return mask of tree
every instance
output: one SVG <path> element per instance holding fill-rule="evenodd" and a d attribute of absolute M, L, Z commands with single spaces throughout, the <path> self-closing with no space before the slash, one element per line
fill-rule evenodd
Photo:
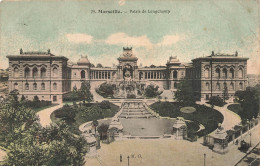
<path fill-rule="evenodd" d="M 104 138 L 104 136 L 107 136 L 107 133 L 109 126 L 110 125 L 102 123 L 101 125 L 97 127 L 97 129 L 100 135 L 101 140 L 105 139 Z"/>
<path fill-rule="evenodd" d="M 86 100 L 89 104 L 92 100 L 93 102 L 93 96 L 91 92 L 90 91 L 90 84 L 85 82 L 82 82 L 81 87 L 79 91 L 79 93 L 80 99 L 84 101 L 85 102 Z"/>
<path fill-rule="evenodd" d="M 26 100 L 25 96 L 23 94 L 20 100 L 21 102 Z"/>
<path fill-rule="evenodd" d="M 191 85 L 191 81 L 187 79 L 183 79 L 183 81 L 182 79 L 178 85 L 177 90 L 175 94 L 175 99 L 179 102 L 185 106 L 190 106 L 195 104 L 196 98 L 195 100 L 193 89 Z"/>
<path fill-rule="evenodd" d="M 96 119 L 92 121 L 92 125 L 94 126 L 95 130 L 95 135 L 96 133 L 96 129 L 99 124 L 99 123 Z"/>
<path fill-rule="evenodd" d="M 38 119 L 35 115 L 35 112 L 30 109 L 26 108 L 23 106 L 17 101 L 13 100 L 10 100 L 6 103 L 4 103 L 0 104 L 0 135 L 2 140 L 5 144 L 7 147 L 16 137 L 16 133 L 15 131 L 23 125 L 26 126 L 30 126 L 31 124 L 32 123 Z M 15 102 L 16 104 L 12 103 Z"/>
<path fill-rule="evenodd" d="M 225 84 L 222 95 L 223 97 L 223 101 L 225 104 L 225 101 L 229 99 L 228 89 L 226 85 Z"/>
<path fill-rule="evenodd" d="M 69 133 L 68 126 L 62 122 L 57 125 L 52 125 L 46 128 L 42 128 L 39 124 L 35 123 L 32 127 L 27 130 L 20 130 L 21 137 L 9 146 L 9 150 L 7 157 L 4 164 L 8 166 L 17 165 L 21 166 L 34 165 L 38 166 L 43 165 L 65 165 L 63 166 L 77 165 L 81 166 L 84 165 L 84 158 L 86 151 L 86 140 L 82 137 L 76 136 L 70 132 Z"/>
<path fill-rule="evenodd" d="M 86 151 L 86 142 L 84 138 L 76 135 L 70 132 L 68 126 L 64 122 L 60 122 L 56 124 L 51 124 L 51 126 L 44 128 L 37 122 L 37 118 L 34 112 L 18 103 L 17 108 L 13 108 L 12 101 L 8 101 L 8 102 L 0 105 L 0 135 L 2 146 L 4 142 L 4 146 L 8 149 L 7 157 L 3 164 L 3 165 L 10 166 L 17 165 L 22 166 L 33 165 L 37 166 L 46 165 L 66 165 L 68 166 L 73 165 L 84 166 L 84 158 Z"/>
<path fill-rule="evenodd" d="M 238 113 L 244 122 L 245 121 L 248 119 L 252 119 L 252 117 L 256 117 L 259 113 L 259 109 L 260 91 L 260 86 L 259 84 L 254 87 L 247 87 L 245 91 L 236 92 L 235 95 L 239 95 L 237 97 L 239 98 L 238 101 L 241 104 L 242 110 L 241 109 Z"/>

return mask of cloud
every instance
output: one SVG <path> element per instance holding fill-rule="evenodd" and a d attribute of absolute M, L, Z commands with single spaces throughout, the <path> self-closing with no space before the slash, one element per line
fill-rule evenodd
<path fill-rule="evenodd" d="M 105 41 L 105 43 L 115 45 L 122 45 L 126 46 L 127 45 L 137 47 L 151 47 L 153 45 L 147 37 L 146 35 L 140 36 L 128 36 L 127 34 L 120 32 L 119 33 L 115 33 L 110 35 Z"/>
<path fill-rule="evenodd" d="M 166 35 L 161 39 L 163 40 L 159 43 L 158 44 L 158 45 L 169 46 L 178 42 L 185 39 L 184 35 Z"/>
<path fill-rule="evenodd" d="M 68 41 L 75 43 L 85 43 L 90 44 L 92 41 L 93 37 L 91 35 L 83 34 L 77 33 L 79 34 L 66 34 L 66 39 L 67 37 Z"/>

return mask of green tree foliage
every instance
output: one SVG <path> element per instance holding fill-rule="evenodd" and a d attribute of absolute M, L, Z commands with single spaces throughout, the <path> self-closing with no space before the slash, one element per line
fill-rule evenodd
<path fill-rule="evenodd" d="M 21 102 L 26 100 L 25 96 L 23 94 L 20 100 Z"/>
<path fill-rule="evenodd" d="M 92 100 L 93 102 L 93 96 L 91 92 L 90 91 L 90 84 L 86 82 L 82 82 L 81 87 L 79 90 L 79 93 L 80 99 L 84 101 L 85 102 L 86 100 L 89 104 Z"/>
<path fill-rule="evenodd" d="M 158 90 L 160 88 L 158 86 L 150 85 L 148 85 L 145 89 L 144 94 L 145 96 L 151 98 L 151 97 L 155 97 L 160 94 Z"/>
<path fill-rule="evenodd" d="M 2 146 L 7 146 L 17 138 L 16 131 L 18 129 L 23 125 L 28 127 L 32 123 L 37 120 L 34 111 L 31 110 L 19 105 L 19 103 L 20 102 L 14 101 L 9 101 L 8 103 L 4 103 L 0 104 L 0 133 L 1 141 L 4 145 Z M 14 102 L 18 103 L 14 108 L 13 106 L 13 102 Z"/>
<path fill-rule="evenodd" d="M 8 102 L 0 104 L 0 139 L 1 145 L 8 149 L 7 157 L 3 164 L 3 165 L 10 166 L 16 165 L 23 166 L 31 165 L 35 166 L 48 165 L 75 165 L 79 166 L 84 165 L 84 158 L 86 151 L 86 142 L 84 138 L 79 136 L 75 135 L 69 131 L 69 127 L 65 123 L 61 122 L 51 126 L 44 128 L 41 127 L 38 122 L 34 112 L 24 106 L 13 98 L 13 100 L 9 100 Z M 19 103 L 13 107 L 13 102 Z"/>
<path fill-rule="evenodd" d="M 111 84 L 103 83 L 105 84 L 101 84 L 99 88 L 97 89 L 97 93 L 106 98 L 109 97 L 113 97 L 114 93 L 114 89 L 112 85 Z"/>
<path fill-rule="evenodd" d="M 238 102 L 240 103 L 242 108 L 238 113 L 244 122 L 245 121 L 248 119 L 252 119 L 253 115 L 255 117 L 257 116 L 259 112 L 259 108 L 260 92 L 260 86 L 259 84 L 254 87 L 247 87 L 245 91 L 238 91 L 234 94 L 238 97 Z"/>
<path fill-rule="evenodd" d="M 102 123 L 102 124 L 97 127 L 97 129 L 100 135 L 100 138 L 101 140 L 106 139 L 107 135 L 107 130 L 108 132 L 109 125 L 107 124 Z"/>
<path fill-rule="evenodd" d="M 98 119 L 96 119 L 92 121 L 92 126 L 96 127 L 95 128 L 95 135 L 96 133 L 96 129 L 99 124 L 100 123 L 96 120 Z"/>
<path fill-rule="evenodd" d="M 217 96 L 212 96 L 211 98 L 210 96 L 209 103 L 209 104 L 213 105 L 214 107 L 214 105 L 222 107 L 224 104 L 223 99 L 221 97 Z"/>
<path fill-rule="evenodd" d="M 225 84 L 222 95 L 223 97 L 223 101 L 225 104 L 225 101 L 229 99 L 229 95 L 227 86 Z"/>
<path fill-rule="evenodd" d="M 195 104 L 196 99 L 194 95 L 193 89 L 191 83 L 192 82 L 186 79 L 182 79 L 178 85 L 177 90 L 175 94 L 175 99 L 179 102 L 185 106 L 191 106 Z"/>
<path fill-rule="evenodd" d="M 21 137 L 10 144 L 8 148 L 10 150 L 7 155 L 7 159 L 4 165 L 10 166 L 17 165 L 22 166 L 33 165 L 37 166 L 46 165 L 62 165 L 66 166 L 75 165 L 84 165 L 84 156 L 86 152 L 86 142 L 83 137 L 76 136 L 69 132 L 67 124 L 61 123 L 57 125 L 52 125 L 46 128 L 42 128 L 39 124 L 35 123 L 32 127 L 27 130 L 20 130 Z"/>

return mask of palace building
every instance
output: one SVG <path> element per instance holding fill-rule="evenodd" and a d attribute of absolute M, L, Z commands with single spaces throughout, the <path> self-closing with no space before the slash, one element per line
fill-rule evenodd
<path fill-rule="evenodd" d="M 149 84 L 157 85 L 162 90 L 170 90 L 174 93 L 180 80 L 186 77 L 191 80 L 194 90 L 200 94 L 202 100 L 208 100 L 211 95 L 216 96 L 221 96 L 224 87 L 227 86 L 231 98 L 237 90 L 244 90 L 247 85 L 247 62 L 248 58 L 239 57 L 237 52 L 233 55 L 216 54 L 213 53 L 209 56 L 192 59 L 192 63 L 186 64 L 180 62 L 177 58 L 171 56 L 165 65 L 157 67 L 153 65 L 149 67 L 142 67 L 137 64 L 138 59 L 133 52 L 131 48 L 125 47 L 118 59 L 118 65 L 112 68 L 106 67 L 94 67 L 85 55 L 81 57 L 76 64 L 72 64 L 68 63 L 68 57 L 53 55 L 49 50 L 46 52 L 23 52 L 22 48 L 19 55 L 8 55 L 9 63 L 9 92 L 16 89 L 19 91 L 19 96 L 24 95 L 27 99 L 32 100 L 36 95 L 41 100 L 48 100 L 54 102 L 62 102 L 62 96 L 75 88 L 79 89 L 83 81 L 89 81 L 92 88 L 96 88 L 101 84 L 106 82 L 116 84 L 120 86 L 120 82 L 125 81 L 136 82 L 142 89 Z"/>

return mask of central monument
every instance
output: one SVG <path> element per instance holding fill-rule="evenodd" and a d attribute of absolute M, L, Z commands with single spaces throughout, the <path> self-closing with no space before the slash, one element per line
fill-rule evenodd
<path fill-rule="evenodd" d="M 134 81 L 136 79 L 138 79 L 138 72 L 135 70 L 138 68 L 137 63 L 138 58 L 134 55 L 132 51 L 132 47 L 123 47 L 123 52 L 118 59 L 119 63 L 117 67 L 118 73 L 118 78 L 119 80 Z"/>
<path fill-rule="evenodd" d="M 138 70 L 137 62 L 138 58 L 134 55 L 132 51 L 132 47 L 123 47 L 123 52 L 118 59 L 119 63 L 117 67 L 117 79 L 110 82 L 116 86 L 116 92 L 115 96 L 119 98 L 140 98 L 142 93 L 141 91 L 144 90 L 144 83 L 143 86 L 139 79 L 138 78 L 138 73 L 137 68 Z"/>

